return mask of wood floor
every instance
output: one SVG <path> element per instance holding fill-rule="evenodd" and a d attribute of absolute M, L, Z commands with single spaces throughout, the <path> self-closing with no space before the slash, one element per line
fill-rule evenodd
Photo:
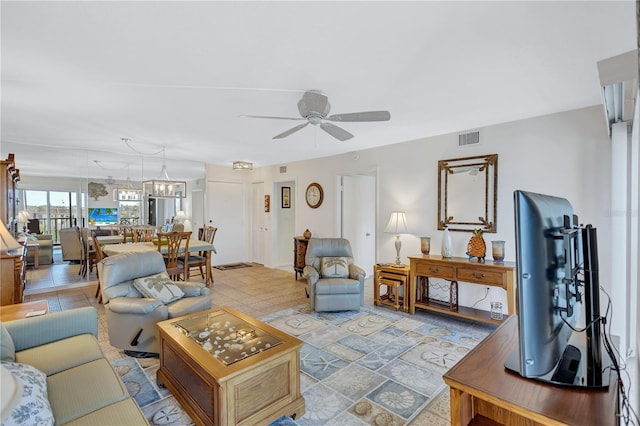
<path fill-rule="evenodd" d="M 305 293 L 306 281 L 301 278 L 296 281 L 293 269 L 289 271 L 264 267 L 253 263 L 251 267 L 227 270 L 213 269 L 214 283 L 211 288 L 212 306 L 230 306 L 254 317 L 258 317 L 292 307 L 309 303 Z M 60 256 L 54 252 L 54 265 L 42 266 L 36 270 L 29 268 L 27 274 L 27 285 L 25 291 L 25 301 L 47 300 L 51 312 L 86 306 L 93 306 L 102 309 L 95 296 L 97 285 L 95 270 L 86 278 L 78 275 L 80 265 L 63 262 Z M 373 292 L 370 278 L 365 284 L 365 304 L 373 304 Z M 201 277 L 192 277 L 192 281 L 202 281 Z"/>

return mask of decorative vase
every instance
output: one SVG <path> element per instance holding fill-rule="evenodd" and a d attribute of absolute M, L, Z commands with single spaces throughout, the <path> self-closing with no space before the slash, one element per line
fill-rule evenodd
<path fill-rule="evenodd" d="M 467 248 L 467 254 L 470 259 L 474 257 L 478 258 L 479 263 L 483 261 L 486 255 L 486 244 L 483 237 L 483 232 L 480 228 L 473 231 L 473 235 L 470 239 Z"/>
<path fill-rule="evenodd" d="M 492 256 L 494 261 L 497 262 L 503 262 L 505 255 L 505 241 L 492 241 Z"/>
<path fill-rule="evenodd" d="M 445 226 L 442 242 L 441 250 L 441 254 L 443 258 L 451 258 L 452 256 L 452 245 L 451 236 L 449 230 Z"/>
<path fill-rule="evenodd" d="M 303 234 L 303 237 L 306 239 L 310 239 L 312 235 L 312 233 L 308 230 L 310 229 L 306 229 Z"/>
<path fill-rule="evenodd" d="M 430 237 L 420 237 L 420 243 L 421 251 L 423 255 L 429 255 L 430 251 Z"/>

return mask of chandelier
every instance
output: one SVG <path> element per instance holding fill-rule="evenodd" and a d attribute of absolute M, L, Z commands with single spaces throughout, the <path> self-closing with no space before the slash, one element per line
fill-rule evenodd
<path fill-rule="evenodd" d="M 116 201 L 141 201 L 143 197 L 143 193 L 142 189 L 135 188 L 131 181 L 129 177 L 129 165 L 126 166 L 128 167 L 127 178 L 124 187 L 116 188 Z"/>
<path fill-rule="evenodd" d="M 186 181 L 174 181 L 169 178 L 165 162 L 165 148 L 163 145 L 163 160 L 162 169 L 159 177 L 160 178 L 143 182 L 143 190 L 145 195 L 151 198 L 186 198 Z"/>

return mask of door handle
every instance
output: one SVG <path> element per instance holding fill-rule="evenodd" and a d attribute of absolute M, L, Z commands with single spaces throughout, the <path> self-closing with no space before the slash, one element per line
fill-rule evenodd
<path fill-rule="evenodd" d="M 367 232 L 365 235 L 367 237 L 369 237 L 371 234 Z"/>

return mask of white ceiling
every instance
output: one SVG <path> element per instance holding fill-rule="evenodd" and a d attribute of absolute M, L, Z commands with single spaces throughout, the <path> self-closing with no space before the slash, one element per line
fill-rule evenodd
<path fill-rule="evenodd" d="M 1 126 L 2 156 L 14 151 L 18 166 L 25 175 L 85 176 L 124 179 L 130 169 L 132 179 L 159 177 L 164 145 L 170 178 L 190 179 L 202 175 L 204 163 L 228 166 L 237 159 L 264 166 L 343 153 L 598 104 L 602 102 L 595 62 L 637 48 L 635 1 L 400 2 L 294 2 L 153 2 L 65 2 L 1 2 Z M 240 114 L 298 116 L 296 102 L 307 89 L 319 89 L 328 96 L 334 113 L 389 109 L 392 120 L 385 122 L 339 124 L 356 137 L 342 143 L 312 125 L 282 140 L 270 139 L 299 122 L 240 118 Z M 120 140 L 127 137 L 139 155 Z"/>

